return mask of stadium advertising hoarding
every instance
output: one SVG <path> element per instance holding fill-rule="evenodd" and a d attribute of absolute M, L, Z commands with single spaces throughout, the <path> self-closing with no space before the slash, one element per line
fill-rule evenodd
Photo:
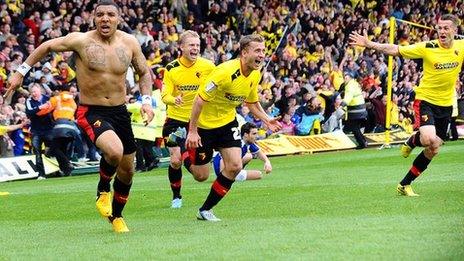
<path fill-rule="evenodd" d="M 23 156 L 4 158 L 0 158 L 0 182 L 15 180 L 34 178 L 38 177 L 38 173 L 34 155 L 27 155 Z M 59 171 L 58 164 L 52 160 L 44 156 L 42 156 L 46 174 L 50 174 Z"/>
<path fill-rule="evenodd" d="M 256 141 L 264 153 L 269 156 L 302 153 L 310 153 L 324 151 L 339 150 L 356 148 L 356 146 L 350 138 L 341 131 L 335 131 L 335 132 L 318 135 L 302 136 L 294 136 L 282 135 L 277 138 L 271 139 L 267 139 Z"/>
<path fill-rule="evenodd" d="M 303 136 L 295 136 L 281 135 L 273 139 L 267 139 L 256 141 L 264 153 L 269 156 L 284 155 L 302 153 L 310 153 L 327 151 L 351 149 L 355 148 L 356 144 L 351 139 L 352 135 L 347 135 L 340 131 L 335 131 L 335 132 L 317 135 Z M 368 133 L 364 134 L 369 146 L 376 145 L 383 145 L 385 142 L 385 133 Z M 401 130 L 397 130 L 390 133 L 390 143 L 394 144 L 403 143 L 411 134 Z"/>
<path fill-rule="evenodd" d="M 390 143 L 393 144 L 403 143 L 405 141 L 411 136 L 411 133 L 408 133 L 402 130 L 394 130 L 390 132 Z M 365 133 L 364 135 L 369 145 L 381 145 L 385 144 L 385 132 L 381 132 L 383 133 Z"/>

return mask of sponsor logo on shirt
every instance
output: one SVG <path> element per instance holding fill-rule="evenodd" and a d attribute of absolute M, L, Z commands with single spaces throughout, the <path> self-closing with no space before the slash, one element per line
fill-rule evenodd
<path fill-rule="evenodd" d="M 200 85 L 181 85 L 177 87 L 179 89 L 177 90 L 184 91 L 194 91 L 198 90 L 199 86 Z"/>
<path fill-rule="evenodd" d="M 434 66 L 436 70 L 447 69 L 452 69 L 458 67 L 459 63 L 457 62 L 448 62 L 446 63 L 435 63 Z"/>
<path fill-rule="evenodd" d="M 225 93 L 225 98 L 231 101 L 238 102 L 242 102 L 247 98 L 244 96 L 235 96 L 229 93 Z"/>

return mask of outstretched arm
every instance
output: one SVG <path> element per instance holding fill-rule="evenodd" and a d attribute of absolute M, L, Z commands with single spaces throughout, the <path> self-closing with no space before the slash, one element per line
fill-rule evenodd
<path fill-rule="evenodd" d="M 269 128 L 272 132 L 274 132 L 279 131 L 282 127 L 281 123 L 278 120 L 278 118 L 270 118 L 266 113 L 258 101 L 254 103 L 246 103 L 248 108 L 249 108 L 251 113 L 253 113 L 256 117 L 264 122 Z"/>
<path fill-rule="evenodd" d="M 366 33 L 364 31 L 364 35 L 361 35 L 355 32 L 352 32 L 349 37 L 351 45 L 355 45 L 368 48 L 371 49 L 384 53 L 388 55 L 399 56 L 399 50 L 398 45 L 390 44 L 383 44 L 375 42 L 369 40 Z"/>
<path fill-rule="evenodd" d="M 78 50 L 79 40 L 83 34 L 81 33 L 71 33 L 63 37 L 52 39 L 43 43 L 34 50 L 27 58 L 24 63 L 20 65 L 15 73 L 8 79 L 7 84 L 7 90 L 4 96 L 8 99 L 12 94 L 21 84 L 25 75 L 26 75 L 31 68 L 31 66 L 43 59 L 47 54 L 51 52 L 73 51 Z"/>

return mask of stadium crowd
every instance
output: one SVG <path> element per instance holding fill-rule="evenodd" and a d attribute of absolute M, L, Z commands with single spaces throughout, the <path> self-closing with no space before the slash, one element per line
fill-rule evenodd
<path fill-rule="evenodd" d="M 453 13 L 464 21 L 464 3 L 457 1 L 416 0 L 410 1 L 379 1 L 359 0 L 343 1 L 241 0 L 211 1 L 205 0 L 137 1 L 118 0 L 122 18 L 119 29 L 135 36 L 139 42 L 151 71 L 155 88 L 161 89 L 164 67 L 178 55 L 178 37 L 183 30 L 194 30 L 200 34 L 202 55 L 217 64 L 236 57 L 238 52 L 238 41 L 243 34 L 258 33 L 265 37 L 268 50 L 268 57 L 260 88 L 260 103 L 271 116 L 280 116 L 283 126 L 281 133 L 292 135 L 310 135 L 342 129 L 344 120 L 343 99 L 345 75 L 349 75 L 360 84 L 368 111 L 363 132 L 381 132 L 385 130 L 387 67 L 387 57 L 374 51 L 348 46 L 348 36 L 351 31 L 366 32 L 371 39 L 383 43 L 388 42 L 390 16 L 424 25 L 433 26 L 441 13 Z M 5 94 L 7 78 L 40 43 L 75 31 L 86 32 L 94 26 L 91 12 L 96 1 L 88 0 L 44 0 L 9 0 L 0 2 L 0 92 Z M 28 110 L 32 98 L 33 88 L 38 88 L 43 96 L 50 97 L 65 92 L 73 97 L 78 104 L 79 89 L 75 81 L 73 53 L 55 53 L 34 66 L 24 80 L 23 85 L 8 102 L 0 98 L 0 125 L 14 125 L 25 121 Z M 391 122 L 394 127 L 412 131 L 414 122 L 413 102 L 414 98 L 414 88 L 420 82 L 421 62 L 397 58 L 394 62 Z M 2 136 L 0 149 L 1 157 L 31 153 L 31 142 L 29 125 Z M 401 45 L 437 38 L 434 31 L 397 22 L 397 41 Z M 72 144 L 73 149 L 65 153 L 70 157 L 74 154 L 74 160 L 97 160 L 99 156 L 92 144 L 76 129 Z M 137 76 L 130 70 L 127 75 L 127 103 L 137 102 L 140 95 L 137 83 Z M 268 134 L 262 123 L 253 118 L 245 106 L 237 112 L 248 122 L 254 123 L 261 129 L 260 136 L 264 138 Z M 464 74 L 457 85 L 457 100 L 464 101 Z M 48 130 L 53 128 L 53 115 L 49 112 L 39 117 L 49 117 Z M 464 35 L 464 26 L 461 22 L 458 33 Z M 139 170 L 148 169 L 138 165 Z"/>

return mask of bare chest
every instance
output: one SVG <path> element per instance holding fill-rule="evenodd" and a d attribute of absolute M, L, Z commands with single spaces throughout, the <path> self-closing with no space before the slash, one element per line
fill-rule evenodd
<path fill-rule="evenodd" d="M 94 71 L 99 71 L 112 73 L 117 74 L 122 74 L 126 72 L 131 62 L 132 54 L 125 48 L 121 45 L 110 46 L 97 43 L 89 43 L 84 46 L 80 53 L 83 65 L 89 70 Z"/>

